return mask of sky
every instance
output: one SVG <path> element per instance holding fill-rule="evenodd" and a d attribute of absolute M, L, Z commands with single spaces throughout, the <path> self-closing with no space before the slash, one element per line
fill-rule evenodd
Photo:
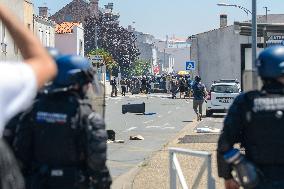
<path fill-rule="evenodd" d="M 186 38 L 191 35 L 208 31 L 219 27 L 219 14 L 228 14 L 228 24 L 233 24 L 234 21 L 240 21 L 249 20 L 251 16 L 246 14 L 243 10 L 233 7 L 223 7 L 217 6 L 217 3 L 224 3 L 240 5 L 250 10 L 251 10 L 251 0 L 100 0 L 100 7 L 110 2 L 114 3 L 114 11 L 120 13 L 120 22 L 122 26 L 126 27 L 129 25 L 133 25 L 136 29 L 138 31 L 151 34 L 160 39 L 165 39 L 166 35 L 179 37 L 182 38 Z M 270 11 L 269 14 L 275 14 L 284 13 L 284 0 L 257 0 L 258 6 L 258 14 L 263 15 L 265 14 L 265 10 L 263 7 L 267 6 Z M 71 1 L 72 0 L 33 0 L 35 7 L 36 8 L 45 4 L 50 8 L 50 12 L 53 14 Z"/>

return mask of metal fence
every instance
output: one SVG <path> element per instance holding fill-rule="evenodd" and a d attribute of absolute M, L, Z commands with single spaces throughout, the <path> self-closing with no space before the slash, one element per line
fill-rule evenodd
<path fill-rule="evenodd" d="M 192 189 L 198 189 L 202 176 L 206 170 L 207 167 L 207 189 L 215 189 L 215 181 L 212 176 L 211 159 L 211 153 L 199 151 L 195 151 L 183 149 L 175 148 L 170 148 L 169 151 L 169 156 L 170 180 L 170 189 L 177 189 L 177 176 L 183 189 L 189 189 L 188 184 L 187 186 L 186 180 L 184 176 L 179 162 L 177 158 L 176 154 L 179 154 L 203 158 L 204 160 L 198 173 L 197 176 L 194 181 L 192 187 Z"/>

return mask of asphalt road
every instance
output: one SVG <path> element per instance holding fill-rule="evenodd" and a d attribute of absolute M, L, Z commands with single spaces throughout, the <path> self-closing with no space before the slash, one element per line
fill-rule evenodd
<path fill-rule="evenodd" d="M 214 114 L 213 116 L 209 117 L 203 118 L 203 121 L 198 124 L 195 129 L 197 133 L 220 133 L 223 127 L 224 118 L 226 114 Z"/>
<path fill-rule="evenodd" d="M 152 95 L 134 95 L 124 97 L 108 98 L 107 100 L 106 117 L 107 129 L 113 129 L 116 133 L 116 139 L 124 140 L 126 142 L 122 144 L 112 143 L 108 144 L 108 166 L 110 169 L 113 179 L 115 179 L 119 176 L 127 172 L 151 156 L 151 154 L 159 150 L 169 141 L 182 129 L 196 117 L 192 109 L 192 100 L 186 99 L 171 99 L 169 95 L 165 94 L 154 94 Z M 145 101 L 146 107 L 146 115 L 132 114 L 122 114 L 122 104 L 133 103 L 141 103 Z M 143 136 L 146 140 L 138 141 L 133 141 L 129 140 L 129 136 L 139 135 Z"/>

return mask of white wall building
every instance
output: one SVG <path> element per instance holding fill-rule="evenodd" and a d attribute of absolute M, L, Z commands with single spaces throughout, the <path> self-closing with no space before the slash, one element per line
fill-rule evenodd
<path fill-rule="evenodd" d="M 183 71 L 185 70 L 185 66 L 186 62 L 190 60 L 190 43 L 188 43 L 186 39 L 180 39 L 173 37 L 170 39 L 167 37 L 166 41 L 156 40 L 155 44 L 161 53 L 160 54 L 160 59 L 164 61 L 164 53 L 170 55 L 168 60 L 165 61 L 166 64 L 163 66 L 167 66 L 168 73 Z"/>
<path fill-rule="evenodd" d="M 0 19 L 0 61 L 7 60 L 15 61 L 21 59 L 21 55 L 17 47 L 14 42 L 7 30 L 7 29 Z M 19 17 L 21 21 L 23 21 L 24 15 L 24 7 L 23 0 L 1 0 L 1 4 L 3 4 L 11 10 Z"/>
<path fill-rule="evenodd" d="M 220 28 L 209 31 L 202 33 L 200 33 L 190 37 L 190 40 L 192 44 L 191 49 L 191 59 L 197 63 L 197 74 L 201 75 L 202 80 L 209 89 L 213 81 L 221 79 L 237 79 L 241 82 L 242 88 L 245 91 L 252 89 L 251 81 L 252 75 L 251 43 L 251 36 L 246 36 L 240 35 L 236 30 L 234 25 L 227 26 L 225 25 L 221 25 Z M 280 15 L 268 15 L 268 23 L 284 23 L 284 15 L 278 14 Z M 258 37 L 258 51 L 260 51 L 263 46 L 263 38 Z M 258 16 L 258 23 L 265 23 L 265 16 Z M 223 23 L 222 21 L 219 23 Z"/>
<path fill-rule="evenodd" d="M 55 45 L 55 22 L 51 21 L 46 18 L 39 16 L 34 16 L 34 33 L 39 39 L 44 47 L 54 47 Z"/>
<path fill-rule="evenodd" d="M 64 22 L 60 24 L 59 23 L 56 27 L 55 42 L 55 47 L 60 50 L 61 53 L 68 54 L 79 55 L 84 56 L 84 29 L 82 25 L 83 24 L 71 22 Z"/>

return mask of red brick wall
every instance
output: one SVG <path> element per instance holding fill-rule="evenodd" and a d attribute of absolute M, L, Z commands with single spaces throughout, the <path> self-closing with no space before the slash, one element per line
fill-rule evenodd
<path fill-rule="evenodd" d="M 84 23 L 85 18 L 89 15 L 89 4 L 83 0 L 73 0 L 72 2 L 68 4 L 60 10 L 50 17 L 50 19 L 55 21 L 56 23 L 69 22 L 77 22 Z"/>

